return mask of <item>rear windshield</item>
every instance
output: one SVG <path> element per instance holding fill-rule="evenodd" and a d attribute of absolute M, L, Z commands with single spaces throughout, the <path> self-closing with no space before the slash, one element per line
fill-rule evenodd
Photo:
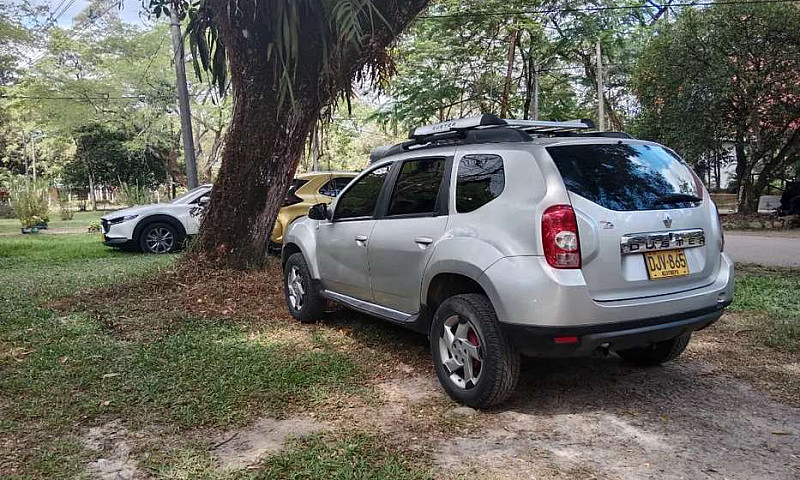
<path fill-rule="evenodd" d="M 659 145 L 617 144 L 576 145 L 558 146 L 547 148 L 562 176 L 568 190 L 604 207 L 613 210 L 622 211 L 651 210 L 694 207 L 699 204 L 702 193 L 698 191 L 692 172 L 678 157 Z"/>

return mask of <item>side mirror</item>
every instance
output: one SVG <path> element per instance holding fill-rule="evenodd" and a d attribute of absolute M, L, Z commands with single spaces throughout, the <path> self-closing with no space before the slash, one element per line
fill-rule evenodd
<path fill-rule="evenodd" d="M 327 203 L 320 203 L 312 206 L 309 210 L 308 217 L 313 220 L 324 220 L 329 219 L 330 213 Z"/>
<path fill-rule="evenodd" d="M 210 195 L 203 195 L 198 201 L 198 205 L 203 206 L 205 206 L 209 204 L 211 199 Z"/>

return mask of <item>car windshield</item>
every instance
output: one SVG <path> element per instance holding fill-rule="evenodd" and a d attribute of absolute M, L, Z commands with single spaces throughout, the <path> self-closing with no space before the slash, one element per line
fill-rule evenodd
<path fill-rule="evenodd" d="M 701 201 L 702 194 L 689 167 L 673 153 L 658 145 L 616 143 L 612 144 L 587 144 L 556 146 L 547 149 L 561 174 L 568 190 L 610 210 L 623 211 L 651 210 L 694 207 Z"/>
<path fill-rule="evenodd" d="M 202 190 L 208 189 L 208 186 L 198 186 L 177 197 L 169 202 L 169 203 L 173 204 L 177 204 L 184 203 L 184 200 L 192 196 Z"/>

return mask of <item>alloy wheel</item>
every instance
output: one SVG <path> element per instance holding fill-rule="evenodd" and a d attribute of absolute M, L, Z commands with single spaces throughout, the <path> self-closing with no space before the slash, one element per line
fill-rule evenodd
<path fill-rule="evenodd" d="M 462 389 L 469 389 L 475 387 L 480 380 L 483 364 L 483 343 L 479 330 L 469 320 L 453 315 L 445 320 L 439 340 L 439 346 L 440 360 L 453 384 Z"/>
<path fill-rule="evenodd" d="M 298 311 L 301 310 L 304 304 L 305 290 L 303 286 L 303 278 L 300 269 L 296 265 L 291 267 L 287 276 L 286 283 L 289 301 L 293 309 Z"/>
<path fill-rule="evenodd" d="M 156 227 L 149 231 L 145 239 L 145 243 L 149 251 L 153 253 L 167 253 L 172 250 L 175 240 L 173 232 L 169 229 L 164 227 Z"/>

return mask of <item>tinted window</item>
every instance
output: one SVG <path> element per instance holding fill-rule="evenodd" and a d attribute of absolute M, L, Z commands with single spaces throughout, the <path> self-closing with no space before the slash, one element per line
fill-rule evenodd
<path fill-rule="evenodd" d="M 442 182 L 444 167 L 444 159 L 418 159 L 404 162 L 393 190 L 389 208 L 388 215 L 418 214 L 435 213 L 439 190 Z"/>
<path fill-rule="evenodd" d="M 476 154 L 472 155 L 465 155 L 459 162 L 457 174 L 456 201 L 456 210 L 461 213 L 471 212 L 490 202 L 502 193 L 505 181 L 503 160 L 500 156 L 488 154 Z"/>
<path fill-rule="evenodd" d="M 297 196 L 295 192 L 308 182 L 308 180 L 300 179 L 294 179 L 290 185 L 286 195 L 284 199 L 283 206 L 286 206 L 302 202 L 302 199 Z"/>
<path fill-rule="evenodd" d="M 337 202 L 335 209 L 335 218 L 338 219 L 373 216 L 382 185 L 389 170 L 389 166 L 385 166 L 374 170 L 358 180 Z"/>
<path fill-rule="evenodd" d="M 319 193 L 326 196 L 334 197 L 338 196 L 341 191 L 347 186 L 352 179 L 352 177 L 338 177 L 332 179 L 329 181 L 319 189 Z"/>
<path fill-rule="evenodd" d="M 575 145 L 552 147 L 547 149 L 560 172 L 568 190 L 611 210 L 623 211 L 685 208 L 697 205 L 697 197 L 701 195 L 697 190 L 691 170 L 678 158 L 662 147 L 650 145 L 610 144 L 593 145 Z"/>

